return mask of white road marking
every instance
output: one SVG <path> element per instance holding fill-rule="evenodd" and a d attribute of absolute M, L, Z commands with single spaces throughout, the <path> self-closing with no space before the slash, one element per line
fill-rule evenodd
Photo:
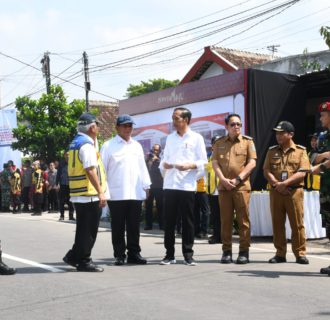
<path fill-rule="evenodd" d="M 58 273 L 65 272 L 64 270 L 51 266 L 43 264 L 38 263 L 33 261 L 17 257 L 3 253 L 1 255 L 7 259 L 19 262 L 25 264 L 29 265 L 46 270 L 51 272 Z"/>

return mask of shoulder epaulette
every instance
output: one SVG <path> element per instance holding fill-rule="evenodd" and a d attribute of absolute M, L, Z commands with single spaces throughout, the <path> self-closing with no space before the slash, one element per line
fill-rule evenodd
<path fill-rule="evenodd" d="M 307 148 L 301 145 L 299 145 L 297 144 L 296 146 L 301 149 L 305 150 Z"/>
<path fill-rule="evenodd" d="M 278 145 L 273 145 L 275 146 L 271 146 L 270 145 L 269 150 L 271 150 L 278 147 Z"/>
<path fill-rule="evenodd" d="M 218 138 L 217 138 L 215 142 L 213 143 L 216 143 L 221 140 L 225 138 L 226 138 L 226 136 L 222 136 Z"/>
<path fill-rule="evenodd" d="M 242 135 L 242 137 L 249 140 L 253 140 L 253 138 L 249 136 L 245 135 Z"/>

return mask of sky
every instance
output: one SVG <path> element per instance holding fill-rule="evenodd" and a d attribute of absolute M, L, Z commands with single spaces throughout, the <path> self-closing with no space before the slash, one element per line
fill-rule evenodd
<path fill-rule="evenodd" d="M 40 62 L 45 52 L 49 52 L 50 61 L 51 83 L 62 85 L 69 103 L 74 99 L 85 99 L 82 55 L 84 51 L 88 54 L 91 87 L 90 100 L 116 101 L 124 98 L 129 85 L 158 78 L 173 80 L 177 79 L 181 80 L 201 55 L 204 47 L 213 45 L 228 48 L 264 54 L 271 54 L 267 47 L 273 45 L 278 45 L 276 55 L 280 57 L 301 54 L 306 48 L 309 53 L 328 49 L 319 32 L 320 26 L 330 26 L 330 0 L 302 0 L 298 1 L 280 0 L 236 0 L 226 1 L 204 0 L 177 0 L 155 1 L 148 0 L 130 1 L 97 0 L 91 1 L 79 0 L 9 0 L 0 0 L 0 108 L 13 107 L 15 99 L 19 96 L 29 95 L 33 99 L 39 99 L 46 89 Z"/>

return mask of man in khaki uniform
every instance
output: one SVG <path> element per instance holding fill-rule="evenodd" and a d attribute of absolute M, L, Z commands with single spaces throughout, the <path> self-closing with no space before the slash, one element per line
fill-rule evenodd
<path fill-rule="evenodd" d="M 306 240 L 304 223 L 303 218 L 303 209 L 304 195 L 303 184 L 305 173 L 311 168 L 305 147 L 295 144 L 292 139 L 295 131 L 294 127 L 290 122 L 282 121 L 272 130 L 276 131 L 276 139 L 279 144 L 269 148 L 264 164 L 264 174 L 271 187 L 270 194 L 270 207 L 272 216 L 273 232 L 273 239 L 274 245 L 277 251 L 275 256 L 269 260 L 269 263 L 279 263 L 286 262 L 286 253 L 287 249 L 285 227 L 286 213 L 288 216 L 292 232 L 292 250 L 296 257 L 296 262 L 300 264 L 308 264 L 309 262 L 305 255 L 306 253 Z"/>
<path fill-rule="evenodd" d="M 221 138 L 214 143 L 214 149 L 212 159 L 212 163 L 214 171 L 220 181 L 219 186 L 219 202 L 221 210 L 221 231 L 223 246 L 222 245 L 223 254 L 221 259 L 221 263 L 232 263 L 232 230 L 234 214 L 235 211 L 239 229 L 239 255 L 236 262 L 239 264 L 245 264 L 249 262 L 250 232 L 249 205 L 251 188 L 250 184 L 249 177 L 256 164 L 257 157 L 255 147 L 252 138 L 241 134 L 241 117 L 237 114 L 229 114 L 225 120 L 225 126 L 229 134 Z"/>

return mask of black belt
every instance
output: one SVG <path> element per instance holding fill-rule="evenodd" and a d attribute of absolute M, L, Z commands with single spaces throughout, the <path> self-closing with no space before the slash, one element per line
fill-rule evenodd
<path fill-rule="evenodd" d="M 291 186 L 287 188 L 291 189 L 296 189 L 303 188 L 303 186 Z"/>

